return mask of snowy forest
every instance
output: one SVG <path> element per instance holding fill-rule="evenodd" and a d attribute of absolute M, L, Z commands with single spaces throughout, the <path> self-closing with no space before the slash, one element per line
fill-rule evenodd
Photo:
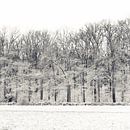
<path fill-rule="evenodd" d="M 87 24 L 77 31 L 57 31 L 54 33 L 47 31 L 37 31 L 31 30 L 23 34 L 18 31 L 13 31 L 10 33 L 5 29 L 0 29 L 0 104 L 9 103 L 26 105 L 33 104 L 75 104 L 92 104 L 123 103 L 127 104 L 130 103 L 130 18 L 125 20 L 121 20 L 114 23 L 105 21 L 99 23 Z"/>

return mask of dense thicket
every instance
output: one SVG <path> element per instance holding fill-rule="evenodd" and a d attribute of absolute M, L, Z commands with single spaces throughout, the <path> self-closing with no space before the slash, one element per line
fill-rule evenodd
<path fill-rule="evenodd" d="M 17 103 L 38 103 L 39 101 L 50 102 L 81 102 L 91 102 L 89 103 L 98 102 L 112 103 L 119 102 L 123 102 L 130 103 L 130 84 L 129 80 L 130 76 L 130 20 L 129 19 L 125 20 L 119 21 L 115 24 L 108 22 L 104 22 L 93 24 L 86 25 L 77 32 L 70 32 L 68 33 L 64 31 L 62 32 L 50 33 L 46 31 L 31 31 L 25 34 L 20 34 L 19 32 L 15 31 L 10 34 L 4 30 L 0 31 L 0 98 L 1 102 L 11 102 L 13 101 Z"/>

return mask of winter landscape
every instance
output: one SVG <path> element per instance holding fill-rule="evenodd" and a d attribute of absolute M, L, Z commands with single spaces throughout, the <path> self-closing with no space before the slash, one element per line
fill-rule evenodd
<path fill-rule="evenodd" d="M 121 20 L 116 23 L 104 22 L 86 25 L 84 26 L 76 32 L 58 31 L 54 33 L 51 33 L 47 31 L 30 31 L 24 34 L 20 33 L 19 31 L 9 32 L 5 29 L 0 30 L 0 107 L 0 130 L 79 130 L 93 130 L 97 129 L 102 130 L 129 130 L 130 128 L 129 122 L 130 118 L 130 62 L 130 19 Z"/>
<path fill-rule="evenodd" d="M 130 130 L 130 15 L 129 0 L 46 0 L 0 0 L 0 83 L 0 130 L 98 130 Z"/>
<path fill-rule="evenodd" d="M 3 104 L 38 105 L 38 104 L 47 105 L 59 105 L 64 104 L 68 105 L 91 104 L 129 104 L 130 102 L 130 42 L 130 19 L 122 20 L 115 23 L 107 22 L 101 22 L 99 23 L 86 25 L 84 26 L 76 32 L 58 31 L 54 33 L 50 33 L 47 31 L 30 31 L 24 34 L 19 33 L 18 31 L 11 32 L 9 33 L 6 29 L 0 30 L 0 103 Z"/>

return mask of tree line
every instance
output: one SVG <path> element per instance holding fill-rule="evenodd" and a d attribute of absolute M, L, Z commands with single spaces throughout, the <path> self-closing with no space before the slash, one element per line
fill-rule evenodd
<path fill-rule="evenodd" d="M 86 25 L 82 28 L 75 32 L 58 31 L 54 33 L 51 33 L 47 31 L 30 31 L 24 34 L 17 31 L 15 31 L 9 34 L 6 30 L 0 30 L 0 57 L 5 57 L 10 60 L 14 62 L 20 62 L 24 63 L 26 62 L 30 65 L 30 69 L 41 70 L 39 71 L 44 72 L 50 73 L 53 80 L 53 85 L 55 89 L 54 96 L 56 102 L 58 92 L 56 88 L 60 82 L 57 77 L 62 77 L 68 81 L 67 90 L 67 102 L 71 101 L 71 86 L 72 82 L 75 89 L 78 83 L 82 88 L 82 101 L 86 103 L 86 90 L 88 86 L 88 81 L 93 90 L 93 96 L 94 102 L 100 102 L 101 98 L 101 88 L 107 83 L 111 100 L 114 104 L 118 97 L 116 94 L 116 88 L 120 85 L 121 95 L 121 101 L 124 102 L 125 93 L 129 88 L 129 84 L 128 80 L 129 76 L 130 60 L 130 19 L 125 19 L 127 20 L 122 20 L 115 23 L 107 22 L 103 22 L 91 24 Z M 70 82 L 67 78 L 70 71 L 72 74 L 72 79 Z M 41 86 L 41 100 L 43 96 L 43 91 Z M 44 82 L 42 79 L 41 83 L 44 87 Z M 90 77 L 89 82 L 86 77 Z M 48 77 L 43 74 L 42 77 Z M 80 81 L 77 80 L 80 76 Z M 2 65 L 0 68 L 2 72 Z M 59 78 L 62 81 L 63 80 Z"/>

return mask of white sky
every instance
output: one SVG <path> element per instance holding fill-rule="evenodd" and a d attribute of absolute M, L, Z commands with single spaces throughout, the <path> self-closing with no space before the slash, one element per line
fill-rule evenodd
<path fill-rule="evenodd" d="M 47 29 L 51 31 L 54 31 L 58 29 L 66 28 L 73 29 L 77 29 L 87 23 L 100 21 L 104 19 L 113 20 L 122 19 L 130 17 L 130 0 L 0 0 L 0 27 L 8 27 L 12 28 L 16 27 L 21 30 L 23 31 L 27 31 L 29 29 L 39 29 L 44 30 L 42 29 Z"/>

